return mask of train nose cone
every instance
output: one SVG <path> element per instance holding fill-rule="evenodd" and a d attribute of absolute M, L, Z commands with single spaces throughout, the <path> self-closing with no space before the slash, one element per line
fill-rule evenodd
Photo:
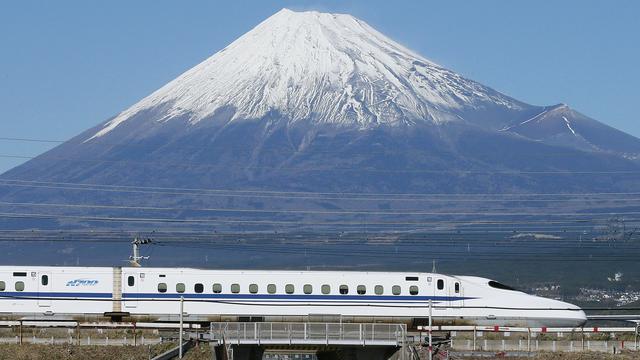
<path fill-rule="evenodd" d="M 554 301 L 554 308 L 558 309 L 555 317 L 557 322 L 557 327 L 581 327 L 586 323 L 587 319 L 585 312 L 579 307 L 573 304 L 565 302 L 559 301 Z"/>
<path fill-rule="evenodd" d="M 580 310 L 579 313 L 579 321 L 578 325 L 575 326 L 578 327 L 583 327 L 587 320 L 587 317 L 584 311 L 582 310 Z"/>

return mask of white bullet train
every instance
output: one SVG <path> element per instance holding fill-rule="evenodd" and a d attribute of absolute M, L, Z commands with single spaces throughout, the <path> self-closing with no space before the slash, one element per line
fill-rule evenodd
<path fill-rule="evenodd" d="M 186 268 L 0 266 L 0 320 L 59 320 L 66 319 L 83 320 L 174 321 L 178 320 L 181 298 L 187 322 L 233 321 L 286 321 L 401 322 L 413 326 L 427 324 L 430 304 L 434 324 L 540 327 L 579 327 L 586 322 L 585 313 L 577 306 L 560 301 L 529 295 L 488 279 L 469 276 L 453 276 L 431 273 L 331 271 L 213 270 Z"/>

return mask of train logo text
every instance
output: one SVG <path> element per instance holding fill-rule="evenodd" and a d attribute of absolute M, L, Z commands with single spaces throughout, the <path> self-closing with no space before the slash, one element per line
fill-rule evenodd
<path fill-rule="evenodd" d="M 88 286 L 95 286 L 98 282 L 98 280 L 77 279 L 74 280 L 68 281 L 66 284 L 67 287 Z"/>

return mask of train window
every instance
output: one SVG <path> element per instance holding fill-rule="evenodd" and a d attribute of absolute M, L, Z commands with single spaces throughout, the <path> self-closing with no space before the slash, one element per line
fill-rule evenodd
<path fill-rule="evenodd" d="M 392 294 L 395 295 L 400 295 L 401 293 L 401 287 L 398 285 L 394 285 L 392 288 Z"/>
<path fill-rule="evenodd" d="M 362 295 L 366 294 L 366 286 L 364 285 L 358 285 L 357 288 L 357 294 Z"/>
<path fill-rule="evenodd" d="M 24 282 L 20 281 L 17 281 L 15 284 L 15 290 L 18 291 L 24 291 L 25 286 Z"/>
<path fill-rule="evenodd" d="M 339 289 L 339 293 L 344 295 L 347 294 L 348 294 L 349 290 L 347 285 L 340 285 Z"/>
<path fill-rule="evenodd" d="M 267 292 L 270 294 L 275 294 L 277 290 L 277 289 L 275 284 L 268 284 L 267 287 Z"/>
<path fill-rule="evenodd" d="M 160 293 L 164 293 L 166 292 L 168 288 L 166 283 L 159 283 L 158 286 L 158 292 Z"/>
<path fill-rule="evenodd" d="M 16 277 L 26 277 L 27 275 L 27 273 L 25 272 L 13 272 L 13 276 Z"/>
<path fill-rule="evenodd" d="M 384 287 L 381 285 L 376 285 L 374 289 L 374 293 L 377 295 L 383 295 L 384 291 Z"/>
<path fill-rule="evenodd" d="M 217 294 L 222 292 L 222 285 L 218 283 L 214 283 L 216 284 L 213 284 L 212 289 L 213 293 L 215 293 Z"/>
<path fill-rule="evenodd" d="M 0 281 L 0 291 L 5 291 L 6 287 L 6 285 L 4 281 Z"/>
<path fill-rule="evenodd" d="M 43 286 L 47 286 L 49 281 L 48 276 L 49 275 L 42 275 L 41 279 L 41 283 Z"/>
<path fill-rule="evenodd" d="M 419 277 L 411 277 L 409 276 L 404 279 L 407 281 L 419 281 Z"/>
<path fill-rule="evenodd" d="M 204 287 L 203 284 L 199 283 L 196 283 L 194 286 L 194 292 L 197 293 L 202 293 L 204 291 Z"/>
<path fill-rule="evenodd" d="M 324 295 L 330 294 L 331 290 L 331 289 L 330 285 L 326 284 L 325 284 L 321 286 L 321 290 L 322 294 L 326 294 Z"/>
<path fill-rule="evenodd" d="M 419 290 L 418 287 L 419 286 L 412 285 L 414 286 L 410 286 L 409 291 L 410 295 L 418 295 Z"/>
<path fill-rule="evenodd" d="M 288 294 L 293 294 L 295 289 L 294 290 L 294 285 L 292 284 L 288 284 L 286 285 L 285 286 L 285 292 Z"/>
<path fill-rule="evenodd" d="M 183 283 L 177 283 L 176 286 L 176 292 L 180 293 L 184 293 L 185 291 L 185 284 Z"/>
<path fill-rule="evenodd" d="M 135 277 L 133 276 L 128 276 L 127 281 L 127 283 L 129 287 L 134 286 L 135 282 Z"/>
<path fill-rule="evenodd" d="M 455 293 L 460 293 L 460 285 L 457 281 L 454 285 L 454 289 Z"/>
<path fill-rule="evenodd" d="M 505 290 L 511 290 L 513 291 L 517 290 L 511 287 L 497 282 L 492 280 L 493 281 L 489 281 L 488 284 L 490 287 Z"/>
<path fill-rule="evenodd" d="M 240 291 L 240 285 L 238 284 L 232 284 L 231 287 L 231 292 L 235 294 L 239 293 Z"/>
<path fill-rule="evenodd" d="M 437 289 L 439 290 L 443 290 L 444 288 L 444 280 L 442 279 L 438 279 L 437 282 Z"/>
<path fill-rule="evenodd" d="M 303 286 L 303 290 L 304 294 L 311 294 L 313 292 L 313 288 L 312 285 L 308 284 L 306 284 Z"/>
<path fill-rule="evenodd" d="M 258 285 L 256 284 L 250 284 L 249 287 L 249 291 L 251 294 L 255 294 L 258 293 Z"/>

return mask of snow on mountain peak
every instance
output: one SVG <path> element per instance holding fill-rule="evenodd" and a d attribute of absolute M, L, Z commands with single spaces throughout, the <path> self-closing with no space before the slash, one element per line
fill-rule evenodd
<path fill-rule="evenodd" d="M 222 108 L 233 108 L 235 112 L 231 120 L 258 119 L 271 111 L 277 111 L 289 122 L 304 120 L 341 126 L 354 126 L 362 128 L 380 125 L 396 126 L 424 121 L 439 123 L 459 120 L 462 110 L 495 105 L 517 109 L 521 103 L 437 65 L 388 38 L 357 18 L 344 14 L 319 13 L 315 11 L 299 12 L 283 9 L 267 19 L 226 47 L 115 117 L 88 140 L 102 136 L 142 111 L 152 109 L 161 109 L 161 115 L 152 120 L 163 122 L 186 117 L 192 124 L 203 120 Z"/>

